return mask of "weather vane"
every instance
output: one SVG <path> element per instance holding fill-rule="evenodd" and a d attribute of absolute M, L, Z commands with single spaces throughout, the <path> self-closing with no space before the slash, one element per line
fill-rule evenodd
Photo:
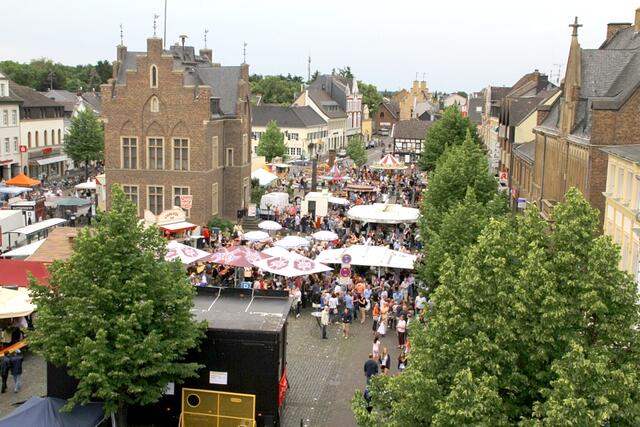
<path fill-rule="evenodd" d="M 204 47 L 207 48 L 207 34 L 209 31 L 210 30 L 206 29 L 204 31 Z"/>
<path fill-rule="evenodd" d="M 153 37 L 157 37 L 156 36 L 157 20 L 160 16 L 161 15 L 155 14 L 153 16 Z"/>
<path fill-rule="evenodd" d="M 243 63 L 246 63 L 246 48 L 248 44 L 245 42 L 243 42 Z"/>
<path fill-rule="evenodd" d="M 120 25 L 120 45 L 124 45 L 123 42 L 123 27 L 121 23 Z"/>

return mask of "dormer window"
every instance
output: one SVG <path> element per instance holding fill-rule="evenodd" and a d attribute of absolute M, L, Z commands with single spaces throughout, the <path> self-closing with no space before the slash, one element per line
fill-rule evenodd
<path fill-rule="evenodd" d="M 216 97 L 210 97 L 210 112 L 212 116 L 215 115 L 222 115 L 220 104 L 220 98 Z"/>
<path fill-rule="evenodd" d="M 150 111 L 153 113 L 158 113 L 159 111 L 159 101 L 157 97 L 155 96 L 154 95 L 151 99 L 150 104 Z"/>
<path fill-rule="evenodd" d="M 156 65 L 152 65 L 150 69 L 150 87 L 153 88 L 157 88 L 158 86 L 158 71 Z"/>

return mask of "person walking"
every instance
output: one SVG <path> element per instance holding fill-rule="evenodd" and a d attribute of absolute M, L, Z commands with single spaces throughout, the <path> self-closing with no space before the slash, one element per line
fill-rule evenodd
<path fill-rule="evenodd" d="M 380 360 L 380 351 L 381 343 L 378 334 L 376 334 L 373 339 L 372 352 L 374 359 L 379 362 Z"/>
<path fill-rule="evenodd" d="M 373 332 L 376 333 L 378 328 L 378 324 L 380 319 L 380 309 L 378 303 L 376 302 L 373 307 L 372 312 L 373 323 L 372 328 Z"/>
<path fill-rule="evenodd" d="M 381 356 L 380 362 L 382 374 L 387 375 L 389 375 L 390 368 L 391 364 L 391 360 L 390 356 L 386 347 L 384 347 Z"/>
<path fill-rule="evenodd" d="M 361 293 L 358 300 L 358 304 L 361 318 L 360 323 L 362 324 L 365 322 L 366 318 L 366 313 L 367 301 L 362 293 Z"/>
<path fill-rule="evenodd" d="M 402 351 L 399 356 L 398 359 L 398 363 L 397 367 L 399 372 L 403 372 L 406 369 L 407 365 L 407 356 L 405 352 L 403 351 Z"/>
<path fill-rule="evenodd" d="M 7 354 L 2 354 L 0 361 L 0 375 L 2 382 L 1 389 L 1 393 L 5 393 L 7 388 L 7 382 L 9 373 L 11 369 L 10 360 Z"/>
<path fill-rule="evenodd" d="M 330 321 L 329 307 L 325 306 L 322 312 L 321 316 L 322 338 L 323 339 L 327 339 L 327 326 L 329 325 Z"/>
<path fill-rule="evenodd" d="M 10 358 L 11 369 L 11 373 L 14 380 L 14 393 L 17 393 L 20 389 L 22 385 L 21 378 L 23 370 L 22 365 L 23 358 L 19 349 L 17 349 Z"/>
<path fill-rule="evenodd" d="M 347 339 L 349 338 L 350 324 L 352 323 L 353 319 L 351 312 L 348 308 L 345 308 L 343 313 L 342 316 L 343 330 L 344 338 Z"/>
<path fill-rule="evenodd" d="M 366 379 L 366 384 L 369 384 L 372 376 L 377 375 L 379 372 L 379 368 L 377 363 L 374 359 L 374 355 L 371 353 L 369 353 L 368 360 L 365 362 L 364 367 L 364 372 Z"/>
<path fill-rule="evenodd" d="M 396 329 L 398 338 L 398 348 L 404 348 L 405 344 L 406 336 L 406 321 L 404 317 L 404 315 L 400 315 L 399 319 L 396 325 Z"/>

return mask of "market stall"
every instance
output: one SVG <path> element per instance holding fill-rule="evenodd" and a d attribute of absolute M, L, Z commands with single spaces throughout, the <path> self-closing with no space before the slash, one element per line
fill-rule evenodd
<path fill-rule="evenodd" d="M 254 265 L 262 270 L 270 273 L 287 277 L 292 277 L 303 276 L 332 270 L 332 268 L 310 259 L 294 252 L 289 252 L 286 256 L 274 257 L 255 262 Z"/>
<path fill-rule="evenodd" d="M 270 256 L 261 252 L 252 249 L 246 246 L 232 246 L 230 247 L 224 247 L 219 249 L 209 256 L 201 259 L 204 262 L 209 262 L 229 266 L 247 268 L 251 268 L 255 262 L 264 259 L 270 258 Z"/>
<path fill-rule="evenodd" d="M 354 245 L 346 248 L 330 249 L 322 251 L 315 259 L 315 261 L 326 264 L 341 264 L 344 255 L 350 256 L 350 265 L 404 269 L 414 269 L 417 258 L 415 255 L 405 253 L 397 251 L 381 246 Z"/>
<path fill-rule="evenodd" d="M 181 239 L 188 238 L 189 234 L 197 228 L 197 225 L 186 221 L 186 213 L 182 208 L 175 206 L 173 208 L 164 211 L 157 215 L 154 215 L 151 211 L 147 210 L 144 211 L 144 220 L 145 226 L 155 225 L 159 227 L 163 233 L 165 237 L 172 239 Z"/>
<path fill-rule="evenodd" d="M 367 223 L 390 224 L 414 223 L 418 220 L 420 213 L 419 209 L 405 207 L 397 204 L 379 203 L 375 203 L 371 205 L 360 205 L 351 207 L 347 212 L 347 217 L 353 220 Z"/>

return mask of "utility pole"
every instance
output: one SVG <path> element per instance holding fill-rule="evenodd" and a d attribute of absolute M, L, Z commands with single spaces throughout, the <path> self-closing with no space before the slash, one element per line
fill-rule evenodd
<path fill-rule="evenodd" d="M 311 58 L 309 55 L 308 60 L 308 77 L 307 82 L 310 83 L 311 73 Z"/>
<path fill-rule="evenodd" d="M 56 76 L 54 71 L 50 71 L 48 74 L 49 81 L 50 85 L 49 90 L 52 90 L 53 88 L 53 81 L 55 80 L 55 76 Z"/>

